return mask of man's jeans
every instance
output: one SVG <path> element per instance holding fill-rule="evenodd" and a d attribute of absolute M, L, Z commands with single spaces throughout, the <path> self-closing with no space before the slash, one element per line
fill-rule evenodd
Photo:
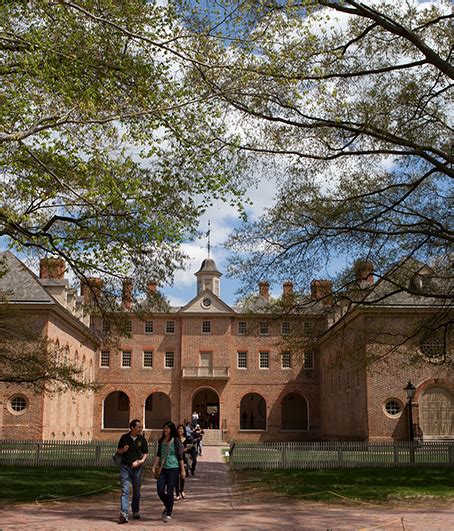
<path fill-rule="evenodd" d="M 128 516 L 129 500 L 129 494 L 131 483 L 132 485 L 133 494 L 132 501 L 132 513 L 139 513 L 140 509 L 139 505 L 140 501 L 140 492 L 142 472 L 142 467 L 133 468 L 127 465 L 121 465 L 120 472 L 121 500 L 120 498 L 121 508 L 121 514 L 126 517 Z"/>

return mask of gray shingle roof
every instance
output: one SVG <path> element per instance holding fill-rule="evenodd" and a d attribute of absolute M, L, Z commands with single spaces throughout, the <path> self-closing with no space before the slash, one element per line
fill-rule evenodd
<path fill-rule="evenodd" d="M 44 289 L 36 275 L 13 255 L 9 252 L 0 253 L 0 260 L 4 262 L 7 269 L 5 274 L 0 277 L 0 296 L 4 297 L 11 302 L 56 304 L 55 299 Z"/>

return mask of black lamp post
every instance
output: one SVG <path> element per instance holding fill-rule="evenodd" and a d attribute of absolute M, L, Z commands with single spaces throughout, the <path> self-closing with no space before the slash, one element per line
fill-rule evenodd
<path fill-rule="evenodd" d="M 405 390 L 408 402 L 408 408 L 409 430 L 409 436 L 410 442 L 414 442 L 413 416 L 412 418 L 412 401 L 414 397 L 416 389 L 416 387 L 409 381 L 407 385 L 404 389 Z"/>

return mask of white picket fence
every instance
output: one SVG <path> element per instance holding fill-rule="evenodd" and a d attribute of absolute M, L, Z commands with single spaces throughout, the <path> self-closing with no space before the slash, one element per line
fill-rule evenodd
<path fill-rule="evenodd" d="M 365 442 L 288 442 L 286 443 L 268 443 L 256 444 L 236 443 L 230 453 L 230 464 L 233 469 L 272 469 L 327 468 L 380 467 L 424 466 L 454 466 L 454 442 L 426 442 L 420 443 L 398 442 L 381 443 Z"/>
<path fill-rule="evenodd" d="M 110 467 L 115 466 L 112 460 L 112 456 L 116 450 L 118 441 L 40 441 L 0 440 L 0 465 L 19 466 L 77 467 Z M 148 451 L 153 455 L 155 451 L 155 442 L 150 442 Z M 146 463 L 150 467 L 152 459 L 148 459 Z"/>

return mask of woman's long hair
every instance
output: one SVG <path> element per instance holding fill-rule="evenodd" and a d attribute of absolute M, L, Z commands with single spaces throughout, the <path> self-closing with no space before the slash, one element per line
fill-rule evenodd
<path fill-rule="evenodd" d="M 168 421 L 163 424 L 163 430 L 166 425 L 170 428 L 170 439 L 174 438 L 179 438 L 177 430 L 175 425 L 172 421 Z M 161 445 L 165 437 L 164 432 L 162 432 L 162 434 L 159 440 L 159 444 Z"/>

